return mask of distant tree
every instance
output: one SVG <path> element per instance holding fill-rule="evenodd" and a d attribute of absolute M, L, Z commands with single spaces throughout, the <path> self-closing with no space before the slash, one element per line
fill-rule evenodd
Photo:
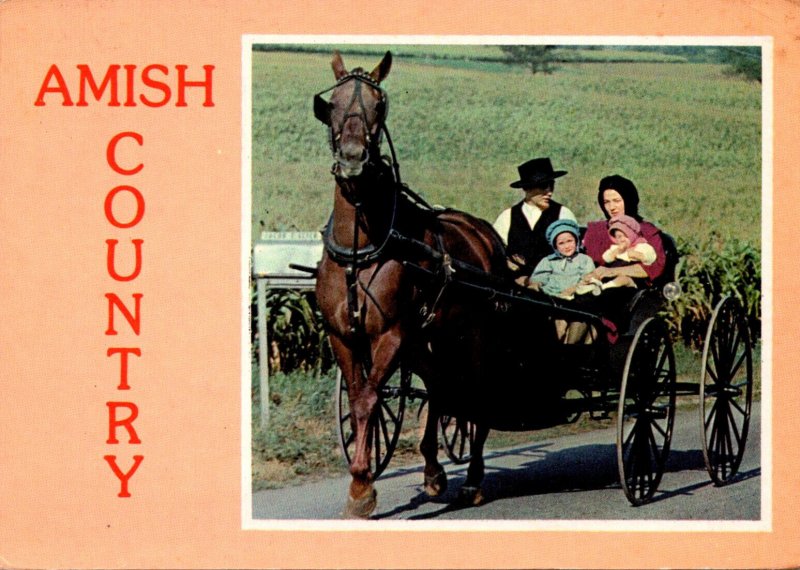
<path fill-rule="evenodd" d="M 547 74 L 552 73 L 556 59 L 555 54 L 556 45 L 505 45 L 500 48 L 506 56 L 509 64 L 522 64 L 529 68 L 534 75 L 538 72 L 542 72 Z"/>
<path fill-rule="evenodd" d="M 725 46 L 719 48 L 720 52 L 720 61 L 727 65 L 726 71 L 732 75 L 740 75 L 750 80 L 761 82 L 762 78 L 761 49 L 759 46 Z"/>

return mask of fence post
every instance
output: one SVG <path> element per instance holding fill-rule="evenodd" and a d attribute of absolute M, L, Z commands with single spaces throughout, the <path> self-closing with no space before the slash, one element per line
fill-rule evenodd
<path fill-rule="evenodd" d="M 261 428 L 265 430 L 269 422 L 269 409 L 270 403 L 269 380 L 269 342 L 267 330 L 267 326 L 269 309 L 266 300 L 267 280 L 264 278 L 257 278 L 257 299 L 258 321 L 259 347 L 259 370 L 260 392 L 260 412 Z"/>

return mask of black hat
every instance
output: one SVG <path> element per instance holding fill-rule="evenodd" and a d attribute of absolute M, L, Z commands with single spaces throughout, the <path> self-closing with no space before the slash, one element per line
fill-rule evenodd
<path fill-rule="evenodd" d="M 568 173 L 565 171 L 554 171 L 549 158 L 536 158 L 519 165 L 518 169 L 520 180 L 511 183 L 510 187 L 517 188 L 536 187 L 551 181 Z"/>

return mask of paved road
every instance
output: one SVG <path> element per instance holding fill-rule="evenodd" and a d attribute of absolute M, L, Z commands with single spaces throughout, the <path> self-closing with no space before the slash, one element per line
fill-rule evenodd
<path fill-rule="evenodd" d="M 486 453 L 485 504 L 477 508 L 458 508 L 453 506 L 457 491 L 465 476 L 466 467 L 445 463 L 451 486 L 443 497 L 430 500 L 422 491 L 422 467 L 418 465 L 386 470 L 377 483 L 378 507 L 372 518 L 380 520 L 515 520 L 630 521 L 634 520 L 725 521 L 758 521 L 761 516 L 761 453 L 760 406 L 754 402 L 750 436 L 738 480 L 720 489 L 711 483 L 704 466 L 696 411 L 678 411 L 667 469 L 654 502 L 641 507 L 631 507 L 618 484 L 614 430 L 605 429 Z M 339 520 L 349 480 L 347 476 L 300 486 L 259 492 L 253 495 L 253 519 L 288 519 Z"/>

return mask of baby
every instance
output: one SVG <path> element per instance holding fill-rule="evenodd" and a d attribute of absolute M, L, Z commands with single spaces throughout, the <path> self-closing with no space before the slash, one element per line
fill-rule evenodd
<path fill-rule="evenodd" d="M 645 239 L 642 235 L 639 223 L 632 216 L 621 215 L 613 217 L 609 220 L 609 233 L 613 243 L 603 254 L 603 261 L 610 266 L 621 266 L 639 263 L 650 266 L 656 259 L 656 251 Z M 634 280 L 628 276 L 618 276 L 609 281 L 602 283 L 601 287 L 605 289 L 615 287 L 636 287 Z"/>

